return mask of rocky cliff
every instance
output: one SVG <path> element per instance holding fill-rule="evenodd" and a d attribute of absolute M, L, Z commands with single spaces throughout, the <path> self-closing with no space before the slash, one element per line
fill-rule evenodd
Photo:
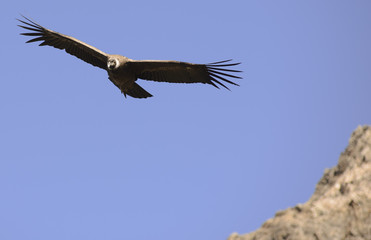
<path fill-rule="evenodd" d="M 371 126 L 363 126 L 356 129 L 349 140 L 349 144 L 345 151 L 341 154 L 337 166 L 331 169 L 326 170 L 322 178 L 317 185 L 314 194 L 307 202 L 279 212 L 271 219 L 265 222 L 259 229 L 254 232 L 242 235 L 234 233 L 227 240 L 341 240 L 371 240 Z"/>

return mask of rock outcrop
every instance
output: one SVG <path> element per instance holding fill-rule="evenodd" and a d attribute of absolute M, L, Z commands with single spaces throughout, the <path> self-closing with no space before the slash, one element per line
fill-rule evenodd
<path fill-rule="evenodd" d="M 326 170 L 322 178 L 317 185 L 314 193 L 308 202 L 296 206 L 276 213 L 275 217 L 265 222 L 257 231 L 242 235 L 234 233 L 227 240 L 361 240 L 371 240 L 371 126 L 363 126 L 357 128 L 352 135 L 349 141 L 349 145 L 340 157 L 337 166 L 331 169 Z"/>

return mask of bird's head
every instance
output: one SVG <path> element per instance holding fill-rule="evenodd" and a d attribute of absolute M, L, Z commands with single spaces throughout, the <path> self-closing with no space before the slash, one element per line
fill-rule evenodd
<path fill-rule="evenodd" d="M 119 60 L 115 58 L 109 58 L 107 62 L 107 68 L 112 71 L 117 69 L 119 66 Z"/>

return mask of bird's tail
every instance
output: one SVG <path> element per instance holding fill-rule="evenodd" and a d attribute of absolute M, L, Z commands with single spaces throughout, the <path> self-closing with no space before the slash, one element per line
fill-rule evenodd
<path fill-rule="evenodd" d="M 137 98 L 144 98 L 151 97 L 153 96 L 141 87 L 138 84 L 134 83 L 134 85 L 129 89 L 128 89 L 124 92 L 123 92 L 126 97 L 126 94 L 132 97 Z"/>

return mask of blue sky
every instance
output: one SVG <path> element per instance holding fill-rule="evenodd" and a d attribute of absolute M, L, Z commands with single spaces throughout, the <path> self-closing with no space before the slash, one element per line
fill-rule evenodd
<path fill-rule="evenodd" d="M 0 16 L 2 31 L 1 49 L 0 128 L 0 238 L 10 240 L 141 239 L 225 239 L 233 232 L 246 233 L 254 230 L 277 211 L 304 202 L 310 197 L 325 169 L 336 165 L 338 157 L 347 145 L 351 133 L 358 125 L 371 124 L 371 78 L 371 1 L 315 1 L 165 1 L 31 1 L 3 2 Z M 231 91 L 215 89 L 211 86 L 138 82 L 155 97 L 143 100 L 124 97 L 107 78 L 107 73 L 57 49 L 24 43 L 28 38 L 19 35 L 21 29 L 16 27 L 19 14 L 24 14 L 45 27 L 75 37 L 111 54 L 121 54 L 133 59 L 159 59 L 206 63 L 232 58 L 242 63 L 238 68 L 243 71 L 239 87 L 231 86 Z"/>

